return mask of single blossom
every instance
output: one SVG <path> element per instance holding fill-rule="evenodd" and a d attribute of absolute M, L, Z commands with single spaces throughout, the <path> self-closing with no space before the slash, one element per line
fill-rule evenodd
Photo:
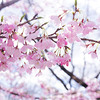
<path fill-rule="evenodd" d="M 59 48 L 63 47 L 67 45 L 67 42 L 65 38 L 63 37 L 65 36 L 59 35 L 58 35 L 57 39 L 58 37 L 57 45 Z"/>
<path fill-rule="evenodd" d="M 22 52 L 27 52 L 27 50 L 33 50 L 33 48 L 34 46 L 27 44 L 28 45 L 23 45 L 23 47 L 21 49 Z"/>
<path fill-rule="evenodd" d="M 18 40 L 18 38 L 17 34 L 13 34 L 13 39 Z"/>
<path fill-rule="evenodd" d="M 83 24 L 83 35 L 86 35 L 93 31 L 93 28 L 97 27 L 96 26 L 94 22 L 88 21 L 90 22 L 85 22 L 87 23 Z"/>
<path fill-rule="evenodd" d="M 81 41 L 75 32 L 71 31 L 65 31 L 64 34 L 69 43 L 73 43 L 75 41 L 80 42 Z"/>
<path fill-rule="evenodd" d="M 51 16 L 51 18 L 50 16 L 51 20 L 53 20 L 56 25 L 59 25 L 61 22 L 60 18 L 57 16 Z"/>
<path fill-rule="evenodd" d="M 70 58 L 69 54 L 65 54 L 65 55 L 60 57 L 60 56 L 55 59 L 55 60 L 57 64 L 64 65 L 68 66 L 70 61 L 71 61 L 71 56 Z"/>
<path fill-rule="evenodd" d="M 8 39 L 7 47 L 8 46 L 13 46 L 14 44 L 12 40 L 13 39 Z"/>
<path fill-rule="evenodd" d="M 15 28 L 16 30 L 16 26 L 14 25 L 4 24 L 3 27 L 3 31 L 8 33 L 11 34 L 12 32 L 12 30 L 13 32 Z"/>
<path fill-rule="evenodd" d="M 39 49 L 42 50 L 43 50 L 55 47 L 54 42 L 53 44 L 52 40 L 44 38 L 42 39 L 40 39 L 39 42 L 35 43 L 35 45 L 34 46 Z"/>
<path fill-rule="evenodd" d="M 91 54 L 92 59 L 93 58 L 97 58 L 98 56 L 97 55 L 97 51 L 95 50 L 88 53 Z"/>

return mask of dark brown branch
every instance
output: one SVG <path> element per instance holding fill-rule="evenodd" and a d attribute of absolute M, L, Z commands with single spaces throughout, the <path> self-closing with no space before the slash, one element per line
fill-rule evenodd
<path fill-rule="evenodd" d="M 58 43 L 54 40 L 52 39 L 54 38 L 49 38 L 55 43 Z"/>
<path fill-rule="evenodd" d="M 60 30 L 63 28 L 57 28 L 57 30 L 53 33 L 48 36 L 51 36 L 55 34 Z"/>
<path fill-rule="evenodd" d="M 17 25 L 18 26 L 22 26 L 32 21 L 38 19 L 35 17 L 39 14 L 35 14 L 33 18 L 22 23 Z"/>
<path fill-rule="evenodd" d="M 62 70 L 71 77 L 72 77 L 73 81 L 74 80 L 81 85 L 86 88 L 88 85 L 80 79 L 74 75 L 66 69 L 65 70 L 64 66 L 59 65 Z"/>
<path fill-rule="evenodd" d="M 12 0 L 10 1 L 5 3 L 1 3 L 0 6 L 0 10 L 2 10 L 4 8 L 12 5 L 21 0 Z"/>
<path fill-rule="evenodd" d="M 95 99 L 100 100 L 100 98 L 97 98 Z"/>
<path fill-rule="evenodd" d="M 100 72 L 94 77 L 97 78 L 98 78 L 100 74 Z"/>
<path fill-rule="evenodd" d="M 93 40 L 93 39 L 81 38 L 81 40 L 86 41 L 88 41 L 98 43 L 100 44 L 100 41 Z"/>
<path fill-rule="evenodd" d="M 0 36 L 0 38 L 7 38 L 4 36 Z"/>
<path fill-rule="evenodd" d="M 68 91 L 68 89 L 62 79 L 59 78 L 50 67 L 49 69 L 56 78 L 62 83 L 66 90 L 67 89 Z"/>
<path fill-rule="evenodd" d="M 38 28 L 32 33 L 34 33 L 41 28 L 49 22 L 46 22 L 40 26 L 38 26 Z"/>

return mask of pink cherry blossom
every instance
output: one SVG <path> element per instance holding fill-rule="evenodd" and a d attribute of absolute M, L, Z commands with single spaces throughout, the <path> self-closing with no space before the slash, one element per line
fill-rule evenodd
<path fill-rule="evenodd" d="M 2 43 L 2 39 L 0 37 L 0 43 Z"/>
<path fill-rule="evenodd" d="M 32 50 L 33 48 L 33 46 L 28 44 L 29 45 L 23 45 L 23 47 L 21 49 L 22 52 L 27 52 L 27 50 Z"/>
<path fill-rule="evenodd" d="M 8 39 L 7 47 L 8 46 L 13 46 L 14 44 L 12 40 L 13 39 Z"/>
<path fill-rule="evenodd" d="M 76 21 L 72 21 L 68 23 L 68 27 L 67 27 L 69 31 L 74 32 L 77 34 L 82 33 L 83 29 L 83 28 L 79 22 Z"/>
<path fill-rule="evenodd" d="M 53 42 L 52 41 L 52 40 L 44 38 L 42 39 L 40 39 L 39 42 L 35 43 L 35 45 L 34 46 L 39 49 L 41 50 L 48 49 L 51 47 L 54 47 L 55 46 Z"/>
<path fill-rule="evenodd" d="M 3 56 L 3 54 L 0 50 L 0 61 L 2 62 L 6 62 L 6 58 L 4 54 Z"/>
<path fill-rule="evenodd" d="M 26 38 L 26 40 L 30 42 L 31 40 L 36 38 L 38 36 L 38 32 L 33 33 L 29 34 Z"/>
<path fill-rule="evenodd" d="M 18 42 L 20 42 L 24 44 L 24 37 L 20 35 L 18 37 Z"/>
<path fill-rule="evenodd" d="M 69 42 L 69 43 L 73 43 L 75 41 L 80 42 L 81 41 L 75 32 L 69 32 L 71 31 L 64 33 L 65 36 Z"/>
<path fill-rule="evenodd" d="M 92 58 L 97 58 L 98 56 L 97 55 L 97 51 L 96 50 L 94 51 L 89 52 L 89 55 L 90 53 Z"/>
<path fill-rule="evenodd" d="M 7 59 L 7 63 L 10 64 L 9 62 L 14 62 L 12 63 L 16 62 L 16 58 L 12 57 L 10 57 Z"/>
<path fill-rule="evenodd" d="M 31 26 L 27 25 L 24 25 L 28 28 L 26 28 L 26 32 L 24 32 L 28 35 L 29 34 L 34 34 L 34 33 L 37 28 L 37 26 L 35 25 Z M 38 30 L 36 32 L 38 35 Z"/>
<path fill-rule="evenodd" d="M 52 63 L 48 61 L 46 61 L 42 59 L 39 60 L 34 64 L 36 68 L 45 69 L 45 67 L 51 67 L 52 65 Z"/>
<path fill-rule="evenodd" d="M 60 35 L 59 34 L 57 38 L 58 38 L 57 44 L 59 48 L 63 47 L 68 44 L 67 43 L 67 42 L 64 37 L 65 36 Z"/>
<path fill-rule="evenodd" d="M 59 25 L 61 22 L 60 18 L 57 16 L 51 16 L 50 18 L 53 20 L 56 25 Z"/>
<path fill-rule="evenodd" d="M 11 34 L 12 30 L 13 32 L 16 27 L 15 25 L 4 24 L 3 27 L 3 31 L 8 33 Z"/>
<path fill-rule="evenodd" d="M 14 34 L 13 37 L 13 39 L 18 40 L 18 38 L 17 34 Z"/>
<path fill-rule="evenodd" d="M 13 55 L 15 52 L 14 53 L 15 49 L 15 48 L 11 46 L 6 46 L 5 49 L 6 53 L 5 51 L 6 56 L 8 54 L 9 55 Z"/>
<path fill-rule="evenodd" d="M 96 26 L 94 22 L 90 22 L 90 21 L 86 23 L 83 25 L 83 35 L 86 35 L 93 31 L 93 28 L 97 27 Z"/>
<path fill-rule="evenodd" d="M 15 48 L 14 52 L 13 57 L 17 59 L 21 56 L 21 51 L 20 50 Z"/>
<path fill-rule="evenodd" d="M 71 57 L 67 54 L 65 54 L 65 55 L 61 57 L 57 57 L 55 61 L 56 61 L 56 63 L 63 65 L 64 65 L 68 66 L 70 61 L 71 61 Z"/>

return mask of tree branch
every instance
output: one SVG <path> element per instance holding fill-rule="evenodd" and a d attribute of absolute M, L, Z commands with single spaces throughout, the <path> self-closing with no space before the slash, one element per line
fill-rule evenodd
<path fill-rule="evenodd" d="M 56 78 L 62 83 L 65 88 L 65 89 L 69 90 L 68 89 L 65 84 L 62 80 L 62 79 L 59 78 L 50 67 L 49 69 Z"/>
<path fill-rule="evenodd" d="M 4 36 L 0 36 L 0 38 L 7 38 Z"/>
<path fill-rule="evenodd" d="M 4 8 L 12 5 L 21 0 L 12 0 L 10 1 L 5 3 L 1 3 L 0 6 L 0 10 L 2 10 Z"/>
<path fill-rule="evenodd" d="M 70 72 L 66 69 L 65 70 L 64 66 L 59 65 L 62 70 L 71 77 L 72 77 L 73 81 L 74 80 L 81 85 L 86 88 L 88 85 L 77 77 Z"/>
<path fill-rule="evenodd" d="M 81 40 L 86 41 L 88 41 L 98 43 L 100 44 L 100 41 L 93 40 L 93 39 L 81 38 Z"/>
<path fill-rule="evenodd" d="M 100 74 L 100 72 L 94 77 L 97 78 L 98 78 Z"/>
<path fill-rule="evenodd" d="M 35 14 L 32 19 L 26 21 L 22 23 L 17 25 L 18 26 L 22 26 L 32 21 L 38 19 L 35 17 L 39 14 Z"/>

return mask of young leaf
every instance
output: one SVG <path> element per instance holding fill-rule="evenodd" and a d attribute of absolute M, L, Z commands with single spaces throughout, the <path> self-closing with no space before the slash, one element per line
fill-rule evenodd
<path fill-rule="evenodd" d="M 20 19 L 20 23 L 22 21 L 26 14 L 24 12 L 24 14 Z"/>
<path fill-rule="evenodd" d="M 38 17 L 35 19 L 42 19 L 44 17 Z"/>
<path fill-rule="evenodd" d="M 3 22 L 4 18 L 4 16 L 1 16 L 1 22 Z"/>

